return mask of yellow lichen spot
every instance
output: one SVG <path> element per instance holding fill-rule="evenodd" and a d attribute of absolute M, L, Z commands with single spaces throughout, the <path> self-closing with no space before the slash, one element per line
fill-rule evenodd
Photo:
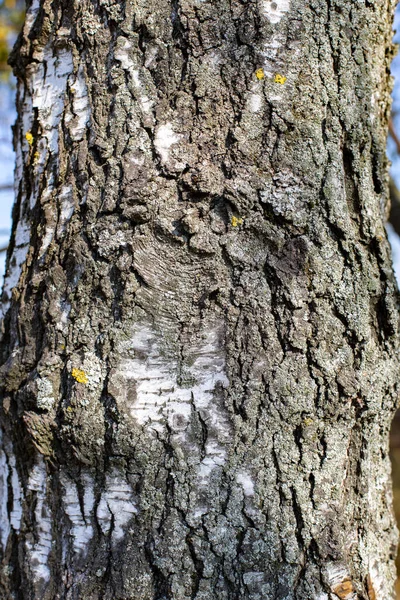
<path fill-rule="evenodd" d="M 73 412 L 73 408 L 70 406 L 68 406 L 66 410 L 68 411 L 66 412 Z"/>
<path fill-rule="evenodd" d="M 233 215 L 231 221 L 231 223 L 233 227 L 236 227 L 243 224 L 243 218 L 239 217 L 237 217 Z"/>
<path fill-rule="evenodd" d="M 79 383 L 86 384 L 88 383 L 88 379 L 87 375 L 83 370 L 75 368 L 73 368 L 71 373 L 73 378 Z"/>
<path fill-rule="evenodd" d="M 306 426 L 308 426 L 312 425 L 314 421 L 313 420 L 312 418 L 308 417 L 306 417 L 303 422 Z"/>
<path fill-rule="evenodd" d="M 274 82 L 283 85 L 286 81 L 287 79 L 288 78 L 280 74 L 276 74 L 274 78 Z"/>
<path fill-rule="evenodd" d="M 25 137 L 28 142 L 28 144 L 32 146 L 34 138 L 33 137 L 32 133 L 29 130 L 27 133 L 26 131 Z"/>
<path fill-rule="evenodd" d="M 264 79 L 265 76 L 264 71 L 262 68 L 260 68 L 255 71 L 255 74 L 258 80 L 260 80 Z"/>
<path fill-rule="evenodd" d="M 35 166 L 37 164 L 40 157 L 40 155 L 39 151 L 36 151 L 34 154 L 33 161 Z"/>

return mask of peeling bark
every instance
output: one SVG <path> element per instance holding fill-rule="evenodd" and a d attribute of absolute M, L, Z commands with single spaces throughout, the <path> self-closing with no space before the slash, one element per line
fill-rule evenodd
<path fill-rule="evenodd" d="M 1 597 L 7 599 L 124 600 L 314 600 L 392 598 L 397 537 L 392 515 L 388 433 L 398 396 L 398 306 L 384 223 L 387 210 L 388 182 L 385 149 L 388 116 L 392 2 L 343 0 L 207 1 L 33 0 L 11 61 L 19 80 L 15 140 L 17 155 L 14 225 L 2 298 L 0 503 Z"/>

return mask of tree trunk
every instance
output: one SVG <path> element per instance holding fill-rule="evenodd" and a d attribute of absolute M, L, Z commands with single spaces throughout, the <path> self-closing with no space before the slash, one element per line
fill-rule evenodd
<path fill-rule="evenodd" d="M 387 168 L 386 157 L 392 0 L 262 0 L 243 2 L 239 0 L 33 0 L 11 61 L 19 80 L 15 140 L 17 155 L 14 225 L 3 297 L 0 503 L 2 564 L 0 590 L 2 599 L 135 600 L 387 600 L 392 597 L 397 536 L 392 516 L 388 432 L 397 400 L 399 349 L 397 299 L 384 225 L 387 209 Z"/>

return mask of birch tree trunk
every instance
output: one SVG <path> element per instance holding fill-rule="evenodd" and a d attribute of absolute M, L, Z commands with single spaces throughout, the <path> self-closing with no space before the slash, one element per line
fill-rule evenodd
<path fill-rule="evenodd" d="M 392 598 L 397 537 L 392 515 L 388 432 L 397 400 L 399 372 L 397 299 L 384 223 L 387 206 L 386 140 L 391 50 L 391 0 L 253 0 L 32 0 L 12 61 L 18 80 L 16 203 L 3 300 L 1 359 L 2 451 L 0 458 L 1 571 L 0 595 L 3 600 L 330 600 L 387 600 Z"/>

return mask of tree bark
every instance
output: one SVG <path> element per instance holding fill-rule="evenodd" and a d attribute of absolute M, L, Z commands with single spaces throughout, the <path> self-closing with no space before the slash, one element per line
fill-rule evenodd
<path fill-rule="evenodd" d="M 135 0 L 33 0 L 11 61 L 19 80 L 15 140 L 17 156 L 14 224 L 4 288 L 1 354 L 2 444 L 0 463 L 1 564 L 1 599 L 136 600 L 273 600 L 392 599 L 397 536 L 392 514 L 388 432 L 398 397 L 399 351 L 397 298 L 384 222 L 387 211 L 388 181 L 385 148 L 388 116 L 392 2 L 388 0 L 252 0 Z"/>

